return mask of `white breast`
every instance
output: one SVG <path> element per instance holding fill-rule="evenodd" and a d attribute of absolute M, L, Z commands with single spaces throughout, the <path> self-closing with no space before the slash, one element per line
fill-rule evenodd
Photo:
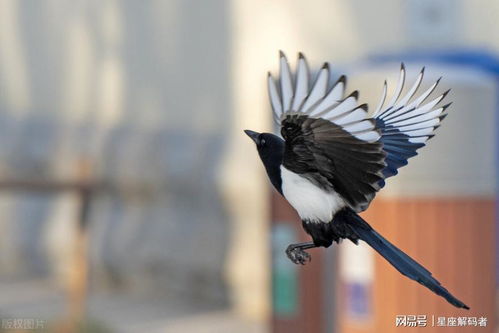
<path fill-rule="evenodd" d="M 301 219 L 313 222 L 330 222 L 336 212 L 346 206 L 344 201 L 338 193 L 334 192 L 328 192 L 318 187 L 305 178 L 287 169 L 281 165 L 282 191 L 285 197 L 298 213 Z"/>

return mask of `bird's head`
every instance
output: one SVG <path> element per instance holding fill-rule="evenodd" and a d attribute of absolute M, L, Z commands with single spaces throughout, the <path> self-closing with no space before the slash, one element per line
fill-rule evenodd
<path fill-rule="evenodd" d="M 260 157 L 264 163 L 267 161 L 277 159 L 282 159 L 282 155 L 284 148 L 284 143 L 282 139 L 275 135 L 270 133 L 259 133 L 254 131 L 248 130 L 243 131 L 253 140 L 256 145 Z"/>

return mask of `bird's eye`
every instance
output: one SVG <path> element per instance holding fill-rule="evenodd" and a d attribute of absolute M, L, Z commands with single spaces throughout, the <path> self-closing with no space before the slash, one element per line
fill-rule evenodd
<path fill-rule="evenodd" d="M 260 145 L 265 145 L 266 144 L 265 139 L 262 138 L 260 141 Z"/>

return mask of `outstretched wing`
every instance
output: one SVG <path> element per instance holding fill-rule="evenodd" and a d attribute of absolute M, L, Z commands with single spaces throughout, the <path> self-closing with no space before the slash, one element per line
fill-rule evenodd
<path fill-rule="evenodd" d="M 270 73 L 268 79 L 269 93 L 276 120 L 281 123 L 281 133 L 285 140 L 285 151 L 282 166 L 293 172 L 299 174 L 323 189 L 337 192 L 351 208 L 358 212 L 366 209 L 378 190 L 383 179 L 382 171 L 385 167 L 385 154 L 379 141 L 380 134 L 375 121 L 367 118 L 367 105 L 358 105 L 358 91 L 344 96 L 346 79 L 343 75 L 330 87 L 330 71 L 327 63 L 321 68 L 314 83 L 310 86 L 308 65 L 303 55 L 299 55 L 296 74 L 292 76 L 287 60 L 281 51 L 280 64 L 279 91 Z"/>
<path fill-rule="evenodd" d="M 447 94 L 449 90 L 423 105 L 424 102 L 435 89 L 441 79 L 438 80 L 419 96 L 414 98 L 423 79 L 424 73 L 424 67 L 420 72 L 414 83 L 403 97 L 401 94 L 405 81 L 406 74 L 404 65 L 402 63 L 398 83 L 393 96 L 389 102 L 385 105 L 387 90 L 387 85 L 385 80 L 382 96 L 378 106 L 373 115 L 373 119 L 376 124 L 376 128 L 380 130 L 381 136 L 379 141 L 383 143 L 383 149 L 387 153 L 386 162 L 387 166 L 383 171 L 384 178 L 388 178 L 397 174 L 399 168 L 408 164 L 408 159 L 417 155 L 417 150 L 425 145 L 426 141 L 433 137 L 435 129 L 439 127 L 441 122 L 447 115 L 445 111 L 451 103 L 441 106 L 437 106 Z M 382 188 L 385 184 L 384 179 L 379 184 Z"/>
<path fill-rule="evenodd" d="M 346 131 L 360 140 L 371 142 L 376 142 L 380 137 L 380 133 L 375 127 L 375 122 L 371 119 L 367 119 L 367 104 L 358 105 L 358 90 L 345 97 L 346 77 L 342 76 L 330 87 L 329 82 L 331 78 L 329 64 L 325 63 L 320 70 L 313 84 L 310 84 L 309 68 L 305 57 L 300 53 L 294 78 L 285 56 L 281 51 L 280 56 L 280 74 L 277 86 L 270 72 L 268 76 L 268 87 L 270 99 L 276 122 L 281 123 L 287 116 L 295 114 L 316 118 L 322 118 L 342 127 Z"/>

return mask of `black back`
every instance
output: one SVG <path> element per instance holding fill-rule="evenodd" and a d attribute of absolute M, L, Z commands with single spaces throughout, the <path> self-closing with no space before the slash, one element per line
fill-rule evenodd
<path fill-rule="evenodd" d="M 327 191 L 333 190 L 340 194 L 349 206 L 356 212 L 362 211 L 366 209 L 380 187 L 379 183 L 383 178 L 382 171 L 386 165 L 384 161 L 385 155 L 380 142 L 368 142 L 358 139 L 337 125 L 327 120 L 320 118 L 311 118 L 305 115 L 295 114 L 286 116 L 282 123 L 281 132 L 285 140 L 285 151 L 282 164 L 289 170 L 305 176 L 310 180 Z"/>

